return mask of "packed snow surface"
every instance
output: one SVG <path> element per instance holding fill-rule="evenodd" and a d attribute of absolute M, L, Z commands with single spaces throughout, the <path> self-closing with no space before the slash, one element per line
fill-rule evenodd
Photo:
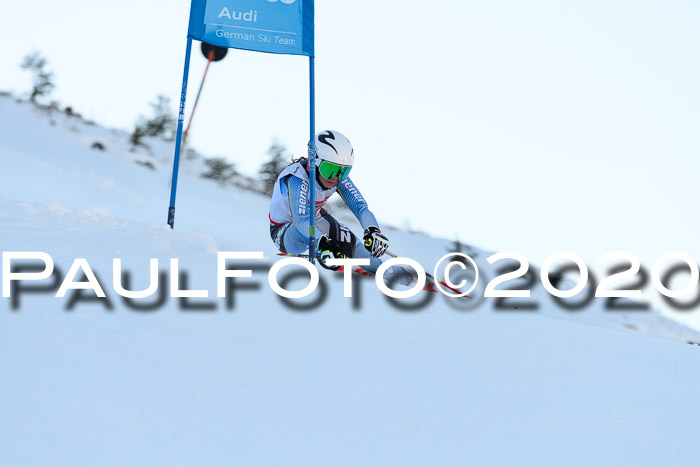
<path fill-rule="evenodd" d="M 3 252 L 38 251 L 50 254 L 57 267 L 52 277 L 34 284 L 24 281 L 0 305 L 0 466 L 274 466 L 445 466 L 484 465 L 621 466 L 698 465 L 700 356 L 696 333 L 651 311 L 610 311 L 597 301 L 577 312 L 561 309 L 540 286 L 534 286 L 530 302 L 539 304 L 536 310 L 482 297 L 483 288 L 475 290 L 472 301 L 422 292 L 408 302 L 428 301 L 409 310 L 394 306 L 376 287 L 372 278 L 361 280 L 353 298 L 343 298 L 342 274 L 319 270 L 327 291 L 320 304 L 286 305 L 268 286 L 267 271 L 278 259 L 269 235 L 266 198 L 255 192 L 202 179 L 202 159 L 183 159 L 175 231 L 165 227 L 173 144 L 153 139 L 147 148 L 132 149 L 124 132 L 110 130 L 5 97 L 0 99 L 0 243 Z M 179 259 L 180 288 L 208 290 L 208 298 L 124 300 L 114 292 L 112 259 L 120 257 L 134 289 L 147 288 L 149 258 L 157 258 L 162 275 L 158 293 L 169 291 L 171 257 Z M 392 250 L 423 263 L 430 272 L 452 241 L 387 228 Z M 263 252 L 263 260 L 231 262 L 229 267 L 253 267 L 252 278 L 236 279 L 228 299 L 216 298 L 217 251 Z M 85 258 L 108 298 L 98 301 L 91 290 L 72 290 L 62 299 L 54 295 L 75 259 Z M 484 281 L 497 275 L 485 259 L 491 253 L 471 246 Z M 290 281 L 289 288 L 303 288 L 305 278 Z"/>

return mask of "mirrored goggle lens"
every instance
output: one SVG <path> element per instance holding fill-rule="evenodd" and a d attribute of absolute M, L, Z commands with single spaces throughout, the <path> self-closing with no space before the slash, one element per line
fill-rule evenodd
<path fill-rule="evenodd" d="M 345 180 L 349 174 L 351 167 L 345 166 L 341 166 L 327 161 L 323 161 L 319 166 L 319 172 L 325 179 L 329 180 L 333 179 L 337 177 L 339 181 Z"/>

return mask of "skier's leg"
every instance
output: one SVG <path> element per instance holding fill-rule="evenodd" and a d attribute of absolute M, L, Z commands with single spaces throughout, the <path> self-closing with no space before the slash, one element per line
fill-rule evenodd
<path fill-rule="evenodd" d="M 375 273 L 377 269 L 382 263 L 381 259 L 371 257 L 370 253 L 364 247 L 361 241 L 359 241 L 355 234 L 326 211 L 323 208 L 320 213 L 321 217 L 317 221 L 317 225 L 321 231 L 328 235 L 331 240 L 336 242 L 346 256 L 354 258 L 363 258 L 370 259 L 370 264 L 363 268 L 370 272 Z"/>
<path fill-rule="evenodd" d="M 370 260 L 370 264 L 362 268 L 374 274 L 383 262 L 381 259 L 372 257 L 370 253 L 364 246 L 363 242 L 354 235 L 348 228 L 338 221 L 326 211 L 322 208 L 317 224 L 322 231 L 326 234 L 334 241 L 341 246 L 341 250 L 349 257 L 356 258 L 365 258 Z M 399 265 L 394 265 L 387 270 L 384 275 L 385 280 L 392 281 L 408 286 L 413 286 L 415 279 L 410 271 Z"/>
<path fill-rule="evenodd" d="M 279 225 L 272 225 L 270 228 L 270 234 L 272 239 L 279 251 L 283 253 L 298 254 L 304 253 L 308 247 L 308 238 L 304 237 L 293 224 L 292 222 Z M 308 222 L 307 225 L 307 231 L 308 229 Z"/>
<path fill-rule="evenodd" d="M 320 231 L 327 235 L 340 246 L 341 250 L 347 257 L 370 259 L 370 264 L 362 268 L 374 274 L 383 261 L 381 259 L 372 257 L 361 241 L 356 237 L 354 233 L 323 209 L 316 224 Z M 293 222 L 270 226 L 271 238 L 281 253 L 301 254 L 308 250 L 308 238 L 300 232 L 308 230 L 308 220 L 297 225 Z M 386 276 L 394 276 L 393 268 L 398 268 L 396 272 L 404 271 L 400 267 L 394 266 L 387 272 Z"/>

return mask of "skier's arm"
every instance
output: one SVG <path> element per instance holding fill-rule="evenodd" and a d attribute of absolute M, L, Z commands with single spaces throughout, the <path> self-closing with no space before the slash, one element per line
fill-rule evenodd
<path fill-rule="evenodd" d="M 373 213 L 369 209 L 366 201 L 349 177 L 338 185 L 338 191 L 347 205 L 360 222 L 364 230 L 364 234 L 363 238 L 365 247 L 373 257 L 381 257 L 386 251 L 389 245 L 389 240 L 381 231 L 378 226 L 378 223 Z"/>
<path fill-rule="evenodd" d="M 288 176 L 283 182 L 287 188 L 287 192 L 290 209 L 293 219 L 291 228 L 295 229 L 296 233 L 308 241 L 308 237 L 310 221 L 310 217 L 308 201 L 309 191 L 309 184 L 301 179 L 294 176 Z"/>
<path fill-rule="evenodd" d="M 350 178 L 348 178 L 338 184 L 337 190 L 350 210 L 356 217 L 362 226 L 363 229 L 367 229 L 370 226 L 378 226 L 378 223 L 374 215 L 369 209 L 367 203 L 359 191 Z"/>

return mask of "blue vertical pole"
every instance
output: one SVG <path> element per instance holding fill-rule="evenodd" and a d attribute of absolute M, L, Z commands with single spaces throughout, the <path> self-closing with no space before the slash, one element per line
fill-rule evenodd
<path fill-rule="evenodd" d="M 188 36 L 187 41 L 185 61 L 179 111 L 175 150 L 172 177 L 170 203 L 168 213 L 168 223 L 171 229 L 174 229 L 175 206 L 176 195 L 180 156 L 181 151 L 185 104 L 191 52 L 192 44 L 192 38 Z"/>
<path fill-rule="evenodd" d="M 309 164 L 310 192 L 309 200 L 310 204 L 309 248 L 309 258 L 312 264 L 315 262 L 316 251 L 315 232 L 315 216 L 316 212 L 315 205 L 315 190 L 316 186 L 315 167 L 315 157 L 316 153 L 315 140 L 315 81 L 314 56 L 309 56 L 310 90 L 310 126 L 309 153 Z"/>

